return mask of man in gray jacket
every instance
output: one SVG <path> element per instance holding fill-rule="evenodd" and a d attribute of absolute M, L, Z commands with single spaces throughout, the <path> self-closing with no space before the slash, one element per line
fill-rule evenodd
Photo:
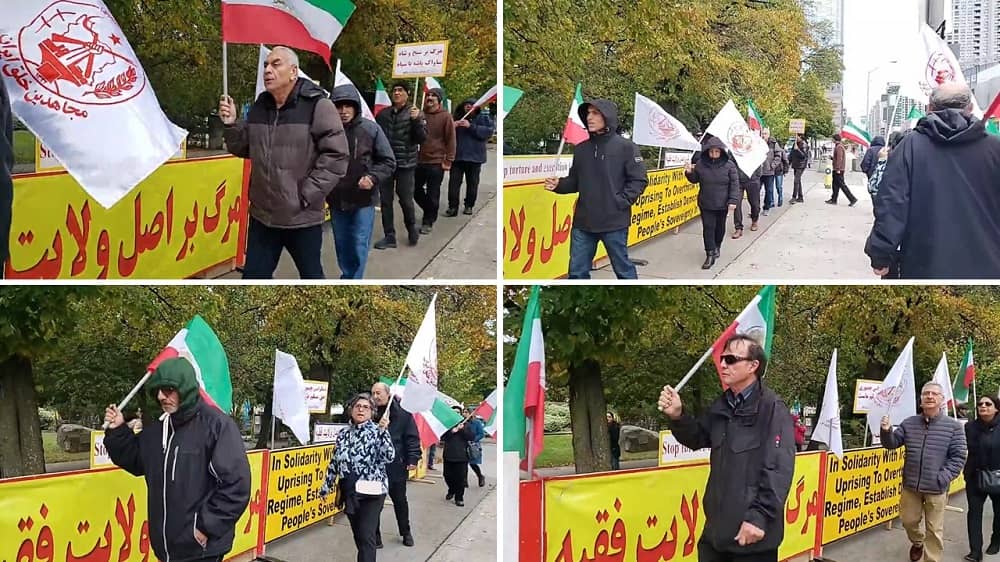
<path fill-rule="evenodd" d="M 327 99 L 324 91 L 307 79 L 298 77 L 298 59 L 293 50 L 276 46 L 267 57 L 264 70 L 265 90 L 250 108 L 246 122 L 237 122 L 237 111 L 232 98 L 224 97 L 220 100 L 219 115 L 225 127 L 224 135 L 228 152 L 236 156 L 251 159 L 252 167 L 249 190 L 250 212 L 243 279 L 271 279 L 283 249 L 287 249 L 303 279 L 324 279 L 321 257 L 326 198 L 347 172 L 349 152 L 343 126 L 333 102 Z"/>
<path fill-rule="evenodd" d="M 888 415 L 881 419 L 881 443 L 887 450 L 905 446 L 905 456 L 903 468 L 903 487 L 900 502 L 900 518 L 912 545 L 909 553 L 910 561 L 939 562 L 943 559 L 944 511 L 947 504 L 949 484 L 963 471 L 967 450 L 965 434 L 961 423 L 945 414 L 943 389 L 938 383 L 930 382 L 923 386 L 921 394 L 922 413 L 905 419 L 896 429 L 892 427 Z M 926 531 L 920 528 L 921 518 L 925 518 Z"/>

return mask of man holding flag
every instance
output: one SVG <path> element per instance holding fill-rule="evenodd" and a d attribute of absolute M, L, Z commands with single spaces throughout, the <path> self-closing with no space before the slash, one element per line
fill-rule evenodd
<path fill-rule="evenodd" d="M 393 397 L 390 404 L 390 387 L 382 382 L 376 382 L 372 387 L 372 397 L 376 407 L 373 418 L 376 423 L 380 422 L 385 415 L 389 418 L 389 431 L 396 454 L 391 463 L 385 467 L 389 481 L 388 493 L 391 498 L 397 521 L 398 528 L 404 545 L 411 547 L 415 544 L 411 533 L 406 487 L 409 471 L 415 469 L 422 455 L 418 430 L 411 413 L 401 407 L 399 397 Z M 383 545 L 379 526 L 376 532 L 376 545 L 379 549 Z"/>
<path fill-rule="evenodd" d="M 776 561 L 784 532 L 784 508 L 793 477 L 796 448 L 793 423 L 789 408 L 761 381 L 767 362 L 764 346 L 750 335 L 738 334 L 730 337 L 722 348 L 720 375 L 723 384 L 727 388 L 699 419 L 684 411 L 680 395 L 673 387 L 665 386 L 658 399 L 658 407 L 668 417 L 671 430 L 680 443 L 694 450 L 711 447 L 710 472 L 703 503 L 706 521 L 698 546 L 698 559 L 704 562 L 735 561 Z"/>
<path fill-rule="evenodd" d="M 397 246 L 393 206 L 394 194 L 398 197 L 410 246 L 415 245 L 419 242 L 419 231 L 416 225 L 414 191 L 415 175 L 419 146 L 427 138 L 427 124 L 423 114 L 417 106 L 408 106 L 410 87 L 404 80 L 393 84 L 391 93 L 392 105 L 376 113 L 376 121 L 382 128 L 388 138 L 396 159 L 396 169 L 391 180 L 379 185 L 381 205 L 381 218 L 384 236 L 373 245 L 375 249 L 395 248 Z"/>
<path fill-rule="evenodd" d="M 202 398 L 198 379 L 192 363 L 185 357 L 175 357 L 159 362 L 146 386 L 163 410 L 163 415 L 136 435 L 127 425 L 116 405 L 107 407 L 105 421 L 109 424 L 104 442 L 111 460 L 118 466 L 137 476 L 144 476 L 148 491 L 149 541 L 157 558 L 163 560 L 206 561 L 220 562 L 232 548 L 236 523 L 248 505 L 251 485 L 249 465 L 239 429 L 228 415 Z"/>
<path fill-rule="evenodd" d="M 949 484 L 963 471 L 967 450 L 964 429 L 961 423 L 945 414 L 943 387 L 935 382 L 928 382 L 922 388 L 920 402 L 923 413 L 906 418 L 898 427 L 893 428 L 888 414 L 882 417 L 880 434 L 882 446 L 889 450 L 905 446 L 902 489 L 900 501 L 900 518 L 912 545 L 909 554 L 910 561 L 938 562 L 942 561 L 944 533 L 944 513 L 948 500 Z M 921 519 L 925 519 L 925 530 L 920 528 Z"/>

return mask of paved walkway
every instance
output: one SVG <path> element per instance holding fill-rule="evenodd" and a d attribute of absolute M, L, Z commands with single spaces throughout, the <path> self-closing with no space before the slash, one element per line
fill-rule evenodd
<path fill-rule="evenodd" d="M 847 184 L 859 202 L 854 208 L 848 207 L 846 198 L 842 196 L 838 206 L 823 204 L 832 192 L 824 187 L 823 174 L 808 169 L 803 176 L 804 204 L 789 205 L 787 199 L 792 191 L 792 174 L 786 177 L 784 187 L 785 205 L 771 209 L 768 217 L 760 216 L 758 231 L 749 231 L 749 205 L 744 201 L 745 228 L 743 238 L 732 240 L 732 213 L 727 220 L 727 237 L 722 244 L 720 260 L 709 270 L 699 269 L 705 258 L 700 219 L 695 219 L 682 226 L 676 234 L 668 233 L 629 249 L 631 258 L 648 260 L 648 265 L 638 267 L 639 279 L 751 279 L 764 280 L 823 279 L 876 281 L 863 248 L 873 222 L 871 199 L 864 185 L 864 174 L 848 173 Z M 609 263 L 591 273 L 594 279 L 615 279 Z"/>

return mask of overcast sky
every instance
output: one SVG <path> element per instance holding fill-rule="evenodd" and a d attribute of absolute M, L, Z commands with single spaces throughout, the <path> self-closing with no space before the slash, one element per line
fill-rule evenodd
<path fill-rule="evenodd" d="M 899 38 L 917 33 L 918 15 L 917 0 L 845 0 L 844 31 L 844 101 L 848 116 L 856 120 L 866 113 L 866 81 L 869 71 L 877 67 L 883 67 L 871 72 L 870 99 L 876 99 L 889 81 L 898 81 L 899 68 L 888 63 L 893 60 L 901 60 L 903 42 Z"/>

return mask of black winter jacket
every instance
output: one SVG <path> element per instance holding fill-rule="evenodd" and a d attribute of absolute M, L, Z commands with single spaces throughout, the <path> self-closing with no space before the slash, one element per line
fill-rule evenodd
<path fill-rule="evenodd" d="M 618 120 L 618 110 L 613 102 L 598 99 L 581 105 L 578 112 L 582 121 L 586 123 L 587 110 L 592 105 L 600 111 L 605 118 L 606 130 L 598 134 L 590 133 L 590 138 L 574 148 L 572 165 L 567 176 L 560 179 L 554 192 L 562 194 L 579 193 L 574 216 L 573 226 L 583 231 L 594 233 L 608 232 L 629 228 L 631 221 L 631 207 L 646 188 L 648 181 L 645 167 L 637 145 L 617 134 Z"/>
<path fill-rule="evenodd" d="M 808 147 L 804 141 L 803 142 L 795 144 L 790 151 L 788 157 L 792 170 L 803 169 L 807 168 L 808 156 Z"/>
<path fill-rule="evenodd" d="M 330 98 L 335 103 L 351 103 L 355 109 L 355 115 L 352 121 L 344 125 L 350 156 L 346 175 L 342 178 L 327 198 L 331 207 L 344 211 L 373 206 L 377 198 L 379 185 L 391 178 L 395 169 L 395 158 L 385 134 L 377 124 L 361 116 L 361 96 L 352 84 L 335 87 Z M 361 189 L 358 184 L 365 175 L 373 179 L 373 187 L 367 190 Z"/>
<path fill-rule="evenodd" d="M 890 154 L 874 203 L 875 221 L 865 249 L 873 268 L 888 267 L 899 261 L 900 277 L 910 279 L 1000 279 L 1000 191 L 997 187 L 997 179 L 1000 175 L 1000 138 L 988 135 L 982 122 L 954 108 L 930 113 L 919 121 L 914 133 L 906 135 Z"/>
<path fill-rule="evenodd" d="M 1000 469 L 1000 433 L 997 429 L 1000 424 L 1000 415 L 996 415 L 990 423 L 985 423 L 978 419 L 969 421 L 964 426 L 968 450 L 968 455 L 963 472 L 967 486 L 978 488 L 977 470 L 995 470 Z"/>
<path fill-rule="evenodd" d="M 861 162 L 860 167 L 865 174 L 870 179 L 878 163 L 879 153 L 886 144 L 884 137 L 880 136 L 876 136 L 872 141 Z"/>
<path fill-rule="evenodd" d="M 145 477 L 148 493 L 148 513 L 150 545 L 158 559 L 179 562 L 222 556 L 231 550 L 235 534 L 235 525 L 247 507 L 250 495 L 250 468 L 239 430 L 231 418 L 216 408 L 208 405 L 199 397 L 192 408 L 180 411 L 167 418 L 167 429 L 160 420 L 148 425 L 137 435 L 125 424 L 107 431 L 104 442 L 110 457 L 114 463 L 134 475 Z M 205 548 L 196 542 L 194 534 L 195 527 L 209 538 Z M 167 433 L 166 448 L 163 439 L 165 429 Z"/>
<path fill-rule="evenodd" d="M 699 184 L 698 198 L 698 207 L 705 210 L 727 210 L 729 205 L 736 205 L 740 203 L 741 195 L 738 167 L 730 158 L 725 146 L 721 140 L 713 137 L 704 144 L 698 161 L 690 173 L 686 171 L 685 175 L 689 182 Z M 708 157 L 709 148 L 719 148 L 721 152 L 720 158 L 713 160 Z"/>
<path fill-rule="evenodd" d="M 917 415 L 906 418 L 898 427 L 881 431 L 882 446 L 887 449 L 894 449 L 905 445 L 905 456 L 903 468 L 903 487 L 925 493 L 938 494 L 946 492 L 950 484 L 963 469 L 967 450 L 965 436 L 961 423 L 942 412 L 928 421 L 923 415 Z"/>
<path fill-rule="evenodd" d="M 397 482 L 409 478 L 405 467 L 417 465 L 421 459 L 422 455 L 419 433 L 412 415 L 401 407 L 399 397 L 394 397 L 391 403 L 389 429 L 396 456 L 386 468 L 390 482 Z M 385 406 L 379 406 L 372 419 L 377 423 L 385 413 Z"/>
<path fill-rule="evenodd" d="M 13 140 L 13 117 L 8 94 L 2 79 L 0 81 L 0 278 L 3 277 L 3 265 L 8 256 L 9 248 L 9 235 L 11 224 L 11 212 L 13 196 L 12 178 L 14 163 Z"/>
<path fill-rule="evenodd" d="M 674 435 L 680 443 L 692 449 L 711 448 L 710 470 L 703 503 L 706 519 L 703 536 L 719 552 L 746 554 L 776 549 L 783 541 L 785 504 L 792 481 L 795 461 L 794 424 L 788 407 L 768 388 L 761 383 L 746 401 L 734 411 L 723 394 L 711 405 L 707 412 L 697 419 L 686 413 L 680 418 L 669 422 Z M 735 539 L 744 520 L 765 531 L 765 537 L 759 542 L 745 546 L 739 546 Z"/>
<path fill-rule="evenodd" d="M 427 137 L 427 129 L 426 122 L 422 113 L 415 119 L 410 118 L 410 106 L 406 105 L 399 109 L 394 106 L 390 105 L 379 112 L 376 116 L 376 121 L 383 130 L 387 137 L 394 153 L 397 169 L 416 168 L 419 146 Z"/>
<path fill-rule="evenodd" d="M 463 429 L 456 431 L 450 429 L 442 435 L 441 440 L 444 445 L 443 454 L 443 460 L 446 462 L 468 462 L 469 460 L 467 445 L 474 440 L 475 434 L 467 422 Z"/>
<path fill-rule="evenodd" d="M 737 167 L 740 187 L 743 189 L 760 189 L 761 185 L 761 167 L 758 167 L 751 176 L 747 176 L 742 170 Z"/>

